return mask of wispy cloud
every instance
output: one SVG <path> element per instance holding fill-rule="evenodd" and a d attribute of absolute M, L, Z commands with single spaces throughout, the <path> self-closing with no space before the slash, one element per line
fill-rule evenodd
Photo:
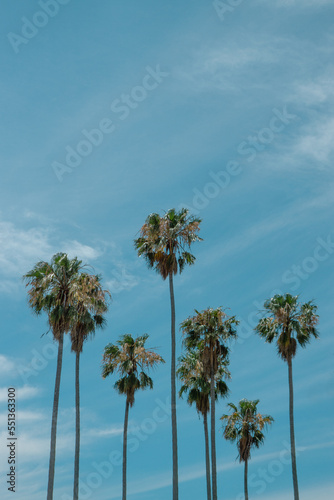
<path fill-rule="evenodd" d="M 101 437 L 103 438 L 108 437 L 112 437 L 120 435 L 123 433 L 123 426 L 114 426 L 109 428 L 103 429 L 89 429 L 85 434 L 92 437 Z"/>
<path fill-rule="evenodd" d="M 23 229 L 18 228 L 11 222 L 0 221 L 0 273 L 6 276 L 17 276 L 22 274 L 32 262 L 38 259 L 42 259 L 49 255 L 52 250 L 49 240 L 49 230 L 41 228 Z"/>
<path fill-rule="evenodd" d="M 184 66 L 175 67 L 174 72 L 175 80 L 187 82 L 187 91 L 190 85 L 193 91 L 205 91 L 211 89 L 229 90 L 236 91 L 234 78 L 245 71 L 253 68 L 254 64 L 268 64 L 276 62 L 280 56 L 278 50 L 272 41 L 270 45 L 264 40 L 257 43 L 251 41 L 243 47 L 230 43 L 228 47 L 224 46 L 213 46 L 205 47 L 193 53 L 188 65 Z"/>
<path fill-rule="evenodd" d="M 187 91 L 190 85 L 193 90 L 201 91 L 210 90 L 238 90 L 239 86 L 244 86 L 260 88 L 269 86 L 267 79 L 259 80 L 258 75 L 263 67 L 267 68 L 274 65 L 276 69 L 280 66 L 288 67 L 299 63 L 302 54 L 304 66 L 308 68 L 314 67 L 315 55 L 325 55 L 332 50 L 327 43 L 314 44 L 310 40 L 306 41 L 293 36 L 270 36 L 258 33 L 256 37 L 251 35 L 243 38 L 242 42 L 231 37 L 229 41 L 224 40 L 224 44 L 219 45 L 216 41 L 209 42 L 200 49 L 192 52 L 186 65 L 174 67 L 174 79 L 187 82 Z M 288 90 L 285 84 L 284 93 Z M 246 80 L 243 78 L 247 75 Z"/>
<path fill-rule="evenodd" d="M 44 437 L 38 436 L 40 425 L 38 428 L 30 426 L 31 430 L 28 432 L 20 432 L 19 437 L 20 463 L 25 463 L 29 462 L 31 463 L 49 455 L 50 449 L 50 439 L 48 435 Z M 71 452 L 74 448 L 74 437 L 72 434 L 62 435 L 57 434 L 57 453 L 60 454 L 64 452 Z M 6 456 L 7 450 L 1 450 L 0 455 L 1 463 L 5 463 L 4 457 Z M 1 440 L 5 440 L 7 437 L 6 433 L 0 434 Z"/>
<path fill-rule="evenodd" d="M 20 399 L 21 400 L 25 400 L 33 398 L 37 395 L 39 394 L 40 390 L 36 387 L 28 386 L 26 385 L 22 387 L 17 387 L 16 390 L 17 395 Z M 0 402 L 4 402 L 7 401 L 8 395 L 8 389 L 7 387 L 5 388 L 0 388 Z M 13 372 L 16 373 L 16 367 L 15 363 L 10 362 L 10 369 L 8 372 L 11 376 Z M 1 358 L 5 358 L 6 361 L 6 359 L 4 356 L 0 356 L 0 364 L 1 362 Z"/>
<path fill-rule="evenodd" d="M 6 293 L 10 293 L 17 290 L 22 275 L 38 261 L 43 260 L 49 260 L 53 254 L 61 250 L 67 253 L 72 258 L 75 256 L 84 261 L 90 261 L 95 260 L 102 255 L 104 250 L 83 244 L 76 240 L 71 240 L 60 242 L 55 246 L 54 236 L 51 229 L 41 226 L 25 229 L 16 226 L 14 223 L 6 221 L 0 221 L 0 274 L 1 278 L 0 291 Z"/>
<path fill-rule="evenodd" d="M 57 234 L 53 227 L 53 223 L 26 210 L 22 216 L 40 225 L 29 229 L 22 228 L 11 222 L 0 220 L 0 292 L 8 294 L 16 292 L 21 284 L 21 278 L 24 273 L 39 261 L 43 260 L 49 261 L 54 253 L 61 251 L 67 253 L 70 258 L 76 257 L 86 263 L 91 263 L 107 255 L 109 263 L 108 272 L 106 277 L 105 286 L 110 289 L 111 293 L 117 293 L 123 290 L 129 290 L 138 285 L 139 279 L 134 273 L 135 268 L 139 265 L 138 261 L 125 263 L 121 248 L 113 242 L 101 240 L 96 241 L 93 246 L 82 243 L 76 239 L 57 241 Z"/>
<path fill-rule="evenodd" d="M 333 140 L 334 134 L 334 119 L 326 119 L 328 120 L 323 120 L 308 126 L 308 131 L 300 138 L 295 147 L 295 154 L 298 154 L 306 156 L 318 162 L 328 164 L 330 161 L 334 151 L 334 144 Z"/>
<path fill-rule="evenodd" d="M 267 0 L 260 0 L 260 3 L 264 3 L 267 5 L 271 5 L 277 7 L 299 7 L 303 8 L 308 7 L 314 8 L 321 7 L 327 5 L 333 5 L 332 0 L 271 0 L 271 2 L 267 2 Z"/>
<path fill-rule="evenodd" d="M 300 497 L 304 500 L 313 500 L 317 499 L 328 500 L 334 498 L 334 483 L 329 483 L 325 485 L 321 484 L 312 488 L 305 488 L 300 490 Z M 285 490 L 275 494 L 270 494 L 270 500 L 291 500 L 291 490 Z M 261 495 L 257 497 L 261 500 L 268 500 L 268 492 L 267 494 Z"/>
<path fill-rule="evenodd" d="M 95 260 L 104 253 L 100 249 L 96 249 L 90 246 L 81 243 L 75 240 L 67 242 L 63 243 L 63 251 L 68 254 L 70 258 L 78 257 L 80 259 L 84 261 L 89 260 Z"/>
<path fill-rule="evenodd" d="M 16 368 L 15 363 L 13 360 L 5 356 L 0 354 L 0 374 L 2 375 L 7 374 L 11 374 L 15 369 Z M 0 400 L 1 402 L 2 391 L 8 390 L 6 389 L 0 389 Z"/>
<path fill-rule="evenodd" d="M 276 234 L 281 230 L 289 226 L 301 225 L 302 223 L 308 224 L 313 213 L 317 208 L 321 208 L 332 205 L 334 202 L 333 192 L 334 194 L 334 186 L 331 184 L 325 192 L 308 200 L 303 203 L 294 204 L 279 213 L 275 216 L 268 217 L 247 228 L 243 231 L 239 230 L 237 234 L 228 241 L 215 246 L 206 253 L 206 262 L 211 265 L 216 259 L 220 259 L 224 256 L 241 253 L 248 248 L 265 237 Z"/>
<path fill-rule="evenodd" d="M 20 464 L 28 464 L 31 468 L 39 465 L 40 461 L 48 457 L 50 450 L 50 431 L 51 415 L 39 409 L 34 410 L 30 409 L 20 409 L 17 413 L 17 431 L 19 450 L 19 456 Z M 59 412 L 57 437 L 57 455 L 65 457 L 73 452 L 74 446 L 74 417 L 72 408 L 68 410 L 63 410 Z M 6 465 L 5 458 L 7 451 L 3 446 L 0 450 L 0 471 L 1 473 Z M 0 441 L 7 439 L 8 435 L 4 431 L 0 435 Z M 4 412 L 0 417 L 0 424 L 5 422 L 6 415 Z M 71 419 L 67 418 L 70 413 Z"/>
<path fill-rule="evenodd" d="M 310 106 L 324 103 L 334 98 L 334 88 L 333 84 L 334 80 L 334 75 L 332 71 L 326 71 L 325 73 L 317 78 L 310 80 L 294 82 L 292 94 L 290 100 L 295 103 L 299 103 Z"/>
<path fill-rule="evenodd" d="M 16 418 L 17 422 L 39 422 L 45 420 L 45 416 L 42 412 L 22 411 L 17 411 L 16 414 Z M 6 426 L 6 422 L 8 421 L 8 416 L 7 412 L 5 413 L 1 413 L 0 416 L 0 424 L 4 426 Z"/>

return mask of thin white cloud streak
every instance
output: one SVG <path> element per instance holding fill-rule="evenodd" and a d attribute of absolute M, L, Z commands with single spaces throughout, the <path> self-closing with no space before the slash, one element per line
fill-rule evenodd
<path fill-rule="evenodd" d="M 122 435 L 123 431 L 123 426 L 116 426 L 105 429 L 90 429 L 89 431 L 85 432 L 86 436 L 95 437 L 99 438 L 99 437 L 103 438 L 108 437 L 112 437 Z"/>
<path fill-rule="evenodd" d="M 231 237 L 227 243 L 225 242 L 214 247 L 205 254 L 207 265 L 212 265 L 218 259 L 231 254 L 236 255 L 241 253 L 263 238 L 275 233 L 289 226 L 300 225 L 304 222 L 305 224 L 309 224 L 310 220 L 310 212 L 318 208 L 322 208 L 328 206 L 333 205 L 334 201 L 334 185 L 329 187 L 327 191 L 320 195 L 301 204 L 296 204 L 280 213 L 275 217 L 267 218 L 248 228 L 234 237 Z"/>
<path fill-rule="evenodd" d="M 239 46 L 221 47 L 207 47 L 193 54 L 190 63 L 186 66 L 176 66 L 173 71 L 173 76 L 176 81 L 186 83 L 185 89 L 188 93 L 190 89 L 197 92 L 212 90 L 224 90 L 234 92 L 238 90 L 234 80 L 237 75 L 241 74 L 248 68 L 256 63 L 263 64 L 268 64 L 273 63 L 279 60 L 279 54 L 272 48 L 274 44 L 270 44 L 263 42 L 253 46 L 237 47 Z"/>
<path fill-rule="evenodd" d="M 303 104 L 308 106 L 312 106 L 324 103 L 333 99 L 334 95 L 334 85 L 333 87 L 334 77 L 333 72 L 325 72 L 325 73 L 314 80 L 297 82 L 294 83 L 292 93 L 288 100 L 296 104 Z"/>
<path fill-rule="evenodd" d="M 2 375 L 7 374 L 11 374 L 15 369 L 15 363 L 9 358 L 5 356 L 0 354 L 0 374 Z M 6 389 L 0 389 L 0 401 L 2 401 L 1 396 L 2 398 L 2 391 Z"/>
<path fill-rule="evenodd" d="M 317 162 L 329 163 L 334 150 L 334 143 L 333 139 L 334 135 L 334 119 L 323 120 L 323 118 L 321 122 L 310 124 L 308 127 L 309 132 L 303 135 L 298 141 L 294 148 L 294 154 L 301 155 L 307 156 Z"/>
<path fill-rule="evenodd" d="M 300 490 L 300 497 L 304 500 L 332 500 L 334 497 L 334 483 L 328 483 L 327 485 L 319 484 L 319 486 L 311 488 L 305 488 Z M 291 490 L 286 490 L 276 494 L 270 494 L 270 500 L 291 500 L 292 496 Z M 263 495 L 256 497 L 261 500 L 268 500 L 268 493 Z"/>
<path fill-rule="evenodd" d="M 44 414 L 40 412 L 24 411 L 17 411 L 16 414 L 16 422 L 17 422 L 19 426 L 21 422 L 37 422 L 44 421 L 46 418 Z M 6 424 L 8 420 L 8 414 L 7 412 L 5 413 L 0 413 L 0 425 L 6 427 Z"/>
<path fill-rule="evenodd" d="M 49 411 L 46 414 L 43 409 L 34 411 L 29 408 L 17 411 L 17 430 L 19 463 L 20 467 L 25 466 L 31 469 L 40 465 L 41 461 L 47 461 L 50 451 L 50 437 L 51 415 Z M 74 441 L 75 435 L 74 424 L 75 420 L 74 415 L 74 408 L 68 408 L 60 411 L 58 418 L 57 443 L 57 455 L 60 459 L 72 456 L 74 448 Z M 7 451 L 6 447 L 0 447 L 0 472 L 5 472 Z M 7 439 L 8 435 L 6 431 L 0 433 L 0 441 L 3 442 Z M 4 413 L 0 415 L 0 424 L 3 421 L 6 414 Z M 85 429 L 82 429 L 83 438 L 81 442 L 85 443 Z M 5 424 L 0 428 L 6 429 Z"/>
<path fill-rule="evenodd" d="M 33 464 L 33 463 L 37 464 L 40 460 L 49 456 L 50 448 L 49 425 L 42 425 L 44 426 L 39 425 L 29 426 L 29 431 L 21 432 L 18 433 L 18 439 L 19 459 L 21 464 L 26 463 Z M 72 453 L 74 448 L 74 434 L 61 434 L 57 433 L 57 455 L 61 456 L 64 453 Z M 7 448 L 3 447 L 0 450 L 0 464 L 3 464 L 1 473 L 5 470 L 6 464 L 6 457 L 8 453 Z M 4 432 L 0 434 L 0 440 L 4 443 L 8 436 L 7 433 Z M 48 432 L 46 437 L 40 437 L 42 433 L 44 435 L 47 427 Z M 36 417 L 36 421 L 40 421 Z"/>
<path fill-rule="evenodd" d="M 312 373 L 308 376 L 303 373 L 299 373 L 294 382 L 295 401 L 294 404 L 296 411 L 305 411 L 305 409 L 314 406 L 315 402 L 319 403 L 321 401 L 326 402 L 331 397 L 334 390 L 334 373 L 332 367 L 325 372 L 316 374 Z M 286 384 L 280 384 L 275 387 L 275 391 L 268 387 L 268 383 L 264 383 L 260 388 L 258 392 L 259 399 L 262 401 L 267 401 L 270 406 L 270 412 L 274 415 L 287 414 L 287 408 L 288 387 L 287 378 L 287 366 L 281 361 L 281 367 L 278 372 L 274 371 L 270 377 L 274 384 L 279 376 L 286 375 Z M 246 372 L 238 375 L 239 380 L 246 376 Z M 259 369 L 257 375 L 261 376 L 262 371 Z M 287 402 L 282 405 L 282 400 Z M 312 397 L 307 391 L 311 391 Z M 249 373 L 249 369 L 246 371 Z"/>
<path fill-rule="evenodd" d="M 24 400 L 33 398 L 37 395 L 38 395 L 40 391 L 37 387 L 29 386 L 26 385 L 22 387 L 16 387 L 14 384 L 14 388 L 16 389 L 16 396 L 17 400 Z M 2 387 L 4 388 L 0 388 L 0 402 L 6 402 L 8 398 L 8 387 Z M 16 366 L 13 362 L 13 366 L 12 371 L 16 370 Z M 9 373 L 11 374 L 11 370 Z"/>
<path fill-rule="evenodd" d="M 18 488 L 15 492 L 15 500 L 25 500 L 29 499 L 40 500 L 45 500 L 46 492 L 46 481 L 48 474 L 48 469 L 39 464 L 38 466 L 31 470 L 20 466 L 19 472 L 19 478 L 17 484 Z M 48 461 L 44 461 L 46 463 L 42 465 L 46 465 Z M 39 490 L 44 486 L 42 491 Z M 20 487 L 24 485 L 24 488 Z"/>
<path fill-rule="evenodd" d="M 84 261 L 89 260 L 95 260 L 102 255 L 102 251 L 98 249 L 95 249 L 87 245 L 82 244 L 74 239 L 73 241 L 65 242 L 63 245 L 64 252 L 68 254 L 70 258 L 78 257 L 79 259 Z"/>
<path fill-rule="evenodd" d="M 269 3 L 268 0 L 260 0 L 260 3 L 264 4 L 267 6 L 286 8 L 294 7 L 301 8 L 309 7 L 310 8 L 315 8 L 322 7 L 328 5 L 333 5 L 332 0 L 271 0 Z"/>
<path fill-rule="evenodd" d="M 285 68 L 290 65 L 300 64 L 301 56 L 305 67 L 312 71 L 314 61 L 322 57 L 330 56 L 333 51 L 330 42 L 319 44 L 299 39 L 293 36 L 285 37 L 263 35 L 246 39 L 241 44 L 239 39 L 236 43 L 232 40 L 226 44 L 218 46 L 216 42 L 209 44 L 187 56 L 188 64 L 174 65 L 173 76 L 175 82 L 186 83 L 184 90 L 189 93 L 189 91 L 202 92 L 222 90 L 236 92 L 241 88 L 268 88 L 269 84 L 264 81 L 259 83 L 258 78 L 252 78 L 254 71 L 258 75 L 261 65 L 267 66 L 272 65 L 277 68 L 283 65 Z M 290 82 L 291 92 L 295 82 Z M 285 87 L 284 91 L 285 95 L 290 91 Z M 243 77 L 247 74 L 246 81 Z M 312 92 L 309 87 L 308 92 Z"/>

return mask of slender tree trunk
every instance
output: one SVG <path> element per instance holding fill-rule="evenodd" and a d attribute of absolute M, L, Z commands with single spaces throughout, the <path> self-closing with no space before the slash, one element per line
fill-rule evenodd
<path fill-rule="evenodd" d="M 55 468 L 56 446 L 56 435 L 57 427 L 58 409 L 59 399 L 60 385 L 62 364 L 63 350 L 63 344 L 64 334 L 63 331 L 60 335 L 58 343 L 58 347 L 57 366 L 55 383 L 54 396 L 51 430 L 50 454 L 49 467 L 48 485 L 47 494 L 47 500 L 53 500 L 53 494 L 54 480 Z"/>
<path fill-rule="evenodd" d="M 172 449 L 173 471 L 173 500 L 178 500 L 178 461 L 177 438 L 177 429 L 176 406 L 176 352 L 175 329 L 175 305 L 173 281 L 173 275 L 170 271 L 169 278 L 170 297 L 171 305 L 171 410 L 172 432 Z"/>
<path fill-rule="evenodd" d="M 127 439 L 128 423 L 129 407 L 129 403 L 127 398 L 126 402 L 125 413 L 124 423 L 123 444 L 123 462 L 122 493 L 122 500 L 126 500 L 126 494 L 127 480 L 126 478 L 127 474 Z"/>
<path fill-rule="evenodd" d="M 288 366 L 289 388 L 289 407 L 290 429 L 290 439 L 291 449 L 292 471 L 293 482 L 294 494 L 294 500 L 299 500 L 298 481 L 297 476 L 296 453 L 295 446 L 294 423 L 294 419 L 293 396 L 293 390 L 292 367 L 292 360 L 290 356 L 287 359 Z"/>
<path fill-rule="evenodd" d="M 76 354 L 75 382 L 75 399 L 76 411 L 75 434 L 75 448 L 74 471 L 74 481 L 73 500 L 78 500 L 79 484 L 79 468 L 80 446 L 80 398 L 79 375 L 80 353 L 79 350 Z"/>
<path fill-rule="evenodd" d="M 211 407 L 211 454 L 212 476 L 212 500 L 217 500 L 217 479 L 216 458 L 216 454 L 215 431 L 215 387 L 214 370 L 213 365 L 211 360 L 211 378 L 210 385 Z"/>
<path fill-rule="evenodd" d="M 208 426 L 207 419 L 207 415 L 206 411 L 203 415 L 204 426 L 205 444 L 206 467 L 206 472 L 207 494 L 207 500 L 211 500 L 211 489 L 210 468 L 210 456 L 209 443 Z"/>
<path fill-rule="evenodd" d="M 244 488 L 245 500 L 248 500 L 248 459 L 245 460 L 244 475 Z"/>

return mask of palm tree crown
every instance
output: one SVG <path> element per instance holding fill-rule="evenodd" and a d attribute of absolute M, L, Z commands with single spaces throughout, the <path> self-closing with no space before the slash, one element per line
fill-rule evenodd
<path fill-rule="evenodd" d="M 174 209 L 170 209 L 162 216 L 154 212 L 148 216 L 140 231 L 140 237 L 135 240 L 135 245 L 139 256 L 143 255 L 148 263 L 149 267 L 155 268 L 161 275 L 165 280 L 171 272 L 175 275 L 178 271 L 181 273 L 186 264 L 194 264 L 195 258 L 188 250 L 192 243 L 202 239 L 198 236 L 199 226 L 201 219 L 189 215 L 189 211 L 184 208 L 178 212 Z"/>
<path fill-rule="evenodd" d="M 209 412 L 210 408 L 210 382 L 204 371 L 203 363 L 200 359 L 200 353 L 195 350 L 191 350 L 179 358 L 179 367 L 177 371 L 177 374 L 182 384 L 179 394 L 180 398 L 184 394 L 188 394 L 187 401 L 189 405 L 195 404 L 197 412 L 203 415 Z M 222 379 L 231 379 L 230 371 L 227 368 L 228 361 L 223 360 L 215 376 L 215 394 L 216 400 L 220 397 L 226 397 L 229 392 L 226 382 Z"/>
<path fill-rule="evenodd" d="M 101 280 L 100 275 L 91 275 L 87 273 L 81 273 L 77 281 L 73 295 L 75 312 L 71 331 L 72 351 L 78 352 L 82 352 L 84 342 L 89 335 L 94 335 L 96 328 L 103 328 L 105 325 L 105 319 L 103 315 L 108 311 L 108 299 L 110 299 L 110 291 L 102 289 Z"/>
<path fill-rule="evenodd" d="M 145 343 L 148 338 L 147 334 L 140 336 L 135 339 L 129 334 L 125 334 L 117 343 L 117 345 L 109 344 L 105 349 L 103 357 L 103 366 L 102 375 L 104 379 L 116 370 L 120 373 L 121 377 L 114 385 L 120 394 L 125 394 L 130 405 L 132 407 L 134 403 L 134 396 L 137 389 L 153 388 L 153 381 L 147 374 L 145 370 L 159 363 L 164 361 L 162 357 L 153 351 L 145 349 Z"/>
<path fill-rule="evenodd" d="M 195 309 L 196 315 L 188 318 L 180 324 L 184 335 L 184 344 L 187 349 L 198 349 L 200 354 L 203 365 L 204 373 L 210 378 L 212 367 L 215 373 L 221 365 L 227 360 L 229 350 L 226 344 L 228 340 L 237 336 L 236 327 L 239 323 L 234 316 L 228 317 L 221 307 L 216 308 L 218 309 L 209 308 L 200 312 Z"/>
<path fill-rule="evenodd" d="M 269 313 L 269 317 L 262 318 L 259 322 L 255 331 L 269 343 L 276 339 L 278 352 L 279 356 L 285 361 L 294 357 L 296 353 L 297 344 L 304 348 L 310 341 L 312 336 L 318 338 L 318 333 L 316 327 L 318 320 L 317 307 L 312 301 L 302 304 L 298 304 L 298 296 L 293 296 L 289 294 L 283 295 L 276 295 L 264 303 L 265 310 Z"/>
<path fill-rule="evenodd" d="M 51 263 L 42 261 L 37 263 L 34 268 L 23 276 L 27 287 L 29 286 L 28 295 L 29 304 L 35 313 L 39 314 L 44 311 L 48 314 L 49 325 L 55 338 L 58 339 L 60 335 L 70 330 L 75 310 L 73 306 L 74 294 L 78 293 L 77 286 L 77 280 L 80 271 L 83 267 L 82 262 L 76 258 L 70 260 L 66 253 L 57 253 L 52 258 Z"/>
<path fill-rule="evenodd" d="M 230 402 L 228 405 L 233 412 L 229 415 L 226 414 L 221 417 L 222 422 L 226 422 L 224 430 L 224 437 L 232 442 L 237 441 L 240 462 L 244 462 L 250 458 L 250 452 L 253 447 L 259 448 L 261 444 L 263 444 L 265 438 L 262 431 L 265 425 L 273 423 L 273 418 L 268 415 L 262 415 L 256 411 L 259 400 L 250 401 L 246 399 L 244 399 L 239 402 L 239 407 Z"/>

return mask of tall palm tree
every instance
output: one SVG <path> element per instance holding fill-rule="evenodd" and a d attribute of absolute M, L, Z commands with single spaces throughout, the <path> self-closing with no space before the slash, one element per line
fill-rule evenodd
<path fill-rule="evenodd" d="M 85 340 L 90 336 L 94 336 L 96 328 L 102 328 L 105 324 L 105 319 L 103 315 L 108 311 L 107 299 L 110 295 L 108 291 L 102 289 L 99 276 L 83 273 L 78 277 L 74 298 L 75 313 L 71 330 L 71 350 L 76 353 L 75 376 L 75 405 L 76 409 L 75 440 L 74 477 L 73 500 L 78 500 L 79 482 L 79 467 L 80 445 L 80 396 L 79 377 L 80 355 L 82 351 Z"/>
<path fill-rule="evenodd" d="M 294 424 L 293 389 L 292 364 L 292 360 L 295 356 L 298 343 L 301 347 L 305 347 L 310 341 L 312 336 L 316 338 L 319 336 L 316 327 L 318 321 L 317 306 L 310 301 L 301 305 L 298 301 L 298 296 L 292 296 L 291 294 L 276 295 L 264 303 L 264 308 L 269 316 L 261 319 L 254 330 L 269 343 L 276 341 L 279 356 L 288 364 L 289 396 L 290 441 L 291 445 L 291 453 L 294 499 L 299 500 L 296 458 Z"/>
<path fill-rule="evenodd" d="M 229 349 L 226 343 L 228 340 L 237 336 L 235 327 L 239 323 L 234 316 L 230 317 L 220 307 L 216 309 L 209 308 L 200 312 L 195 309 L 196 315 L 188 318 L 181 324 L 181 328 L 185 336 L 184 343 L 188 349 L 195 348 L 199 350 L 202 363 L 205 375 L 210 381 L 211 428 L 211 454 L 212 476 L 212 500 L 217 500 L 217 478 L 216 455 L 215 422 L 215 377 L 220 367 L 227 361 Z"/>
<path fill-rule="evenodd" d="M 149 266 L 154 269 L 162 276 L 163 280 L 169 279 L 169 283 L 171 310 L 171 405 L 172 439 L 173 477 L 173 500 L 178 500 L 178 463 L 177 440 L 176 397 L 176 385 L 175 308 L 173 277 L 177 272 L 181 273 L 186 264 L 191 265 L 195 262 L 195 257 L 188 251 L 193 242 L 201 240 L 197 233 L 199 232 L 201 219 L 189 215 L 189 211 L 183 208 L 179 212 L 172 208 L 162 216 L 156 213 L 150 214 L 146 220 L 140 231 L 140 237 L 135 240 L 135 246 L 139 256 L 144 256 Z"/>
<path fill-rule="evenodd" d="M 129 334 L 125 334 L 117 343 L 117 345 L 110 344 L 105 347 L 102 365 L 102 376 L 105 378 L 116 371 L 121 375 L 120 379 L 116 381 L 115 386 L 118 392 L 126 395 L 126 399 L 123 440 L 123 461 L 122 494 L 122 500 L 126 500 L 127 451 L 127 435 L 129 408 L 133 406 L 135 399 L 135 393 L 138 389 L 153 388 L 153 381 L 145 371 L 159 363 L 164 362 L 161 356 L 153 351 L 145 349 L 145 344 L 148 338 L 147 334 L 140 336 L 135 339 Z"/>
<path fill-rule="evenodd" d="M 64 334 L 70 331 L 72 324 L 75 310 L 74 305 L 74 294 L 79 273 L 83 266 L 81 261 L 76 258 L 70 260 L 66 253 L 57 253 L 52 258 L 50 263 L 43 261 L 37 263 L 32 270 L 25 274 L 23 278 L 26 282 L 26 286 L 30 287 L 28 291 L 28 300 L 30 306 L 37 315 L 45 311 L 48 316 L 48 322 L 54 338 L 58 343 L 57 369 L 56 374 L 52 417 L 50 451 L 47 497 L 47 500 L 53 500 L 53 495 L 56 451 L 56 438 L 60 384 L 63 352 L 63 342 Z"/>
<path fill-rule="evenodd" d="M 228 405 L 232 411 L 231 415 L 224 414 L 220 419 L 225 422 L 224 431 L 224 437 L 232 442 L 237 441 L 237 446 L 239 454 L 239 460 L 245 464 L 244 471 L 244 488 L 245 500 L 248 500 L 248 461 L 251 457 L 251 449 L 254 447 L 258 448 L 263 443 L 265 438 L 262 431 L 266 424 L 271 424 L 273 420 L 272 416 L 257 414 L 257 406 L 259 400 L 250 401 L 246 399 L 239 401 L 239 407 L 230 402 Z"/>
<path fill-rule="evenodd" d="M 184 393 L 188 394 L 187 401 L 189 405 L 195 404 L 197 412 L 203 416 L 205 444 L 206 476 L 207 494 L 207 500 L 211 500 L 210 457 L 208 427 L 207 418 L 210 407 L 210 382 L 204 372 L 203 364 L 200 358 L 199 352 L 195 350 L 189 350 L 187 353 L 179 358 L 179 366 L 177 373 L 182 383 L 179 393 L 181 398 Z M 227 397 L 229 390 L 223 378 L 230 378 L 230 373 L 226 367 L 226 362 L 218 368 L 215 378 L 215 400 L 219 397 Z"/>

